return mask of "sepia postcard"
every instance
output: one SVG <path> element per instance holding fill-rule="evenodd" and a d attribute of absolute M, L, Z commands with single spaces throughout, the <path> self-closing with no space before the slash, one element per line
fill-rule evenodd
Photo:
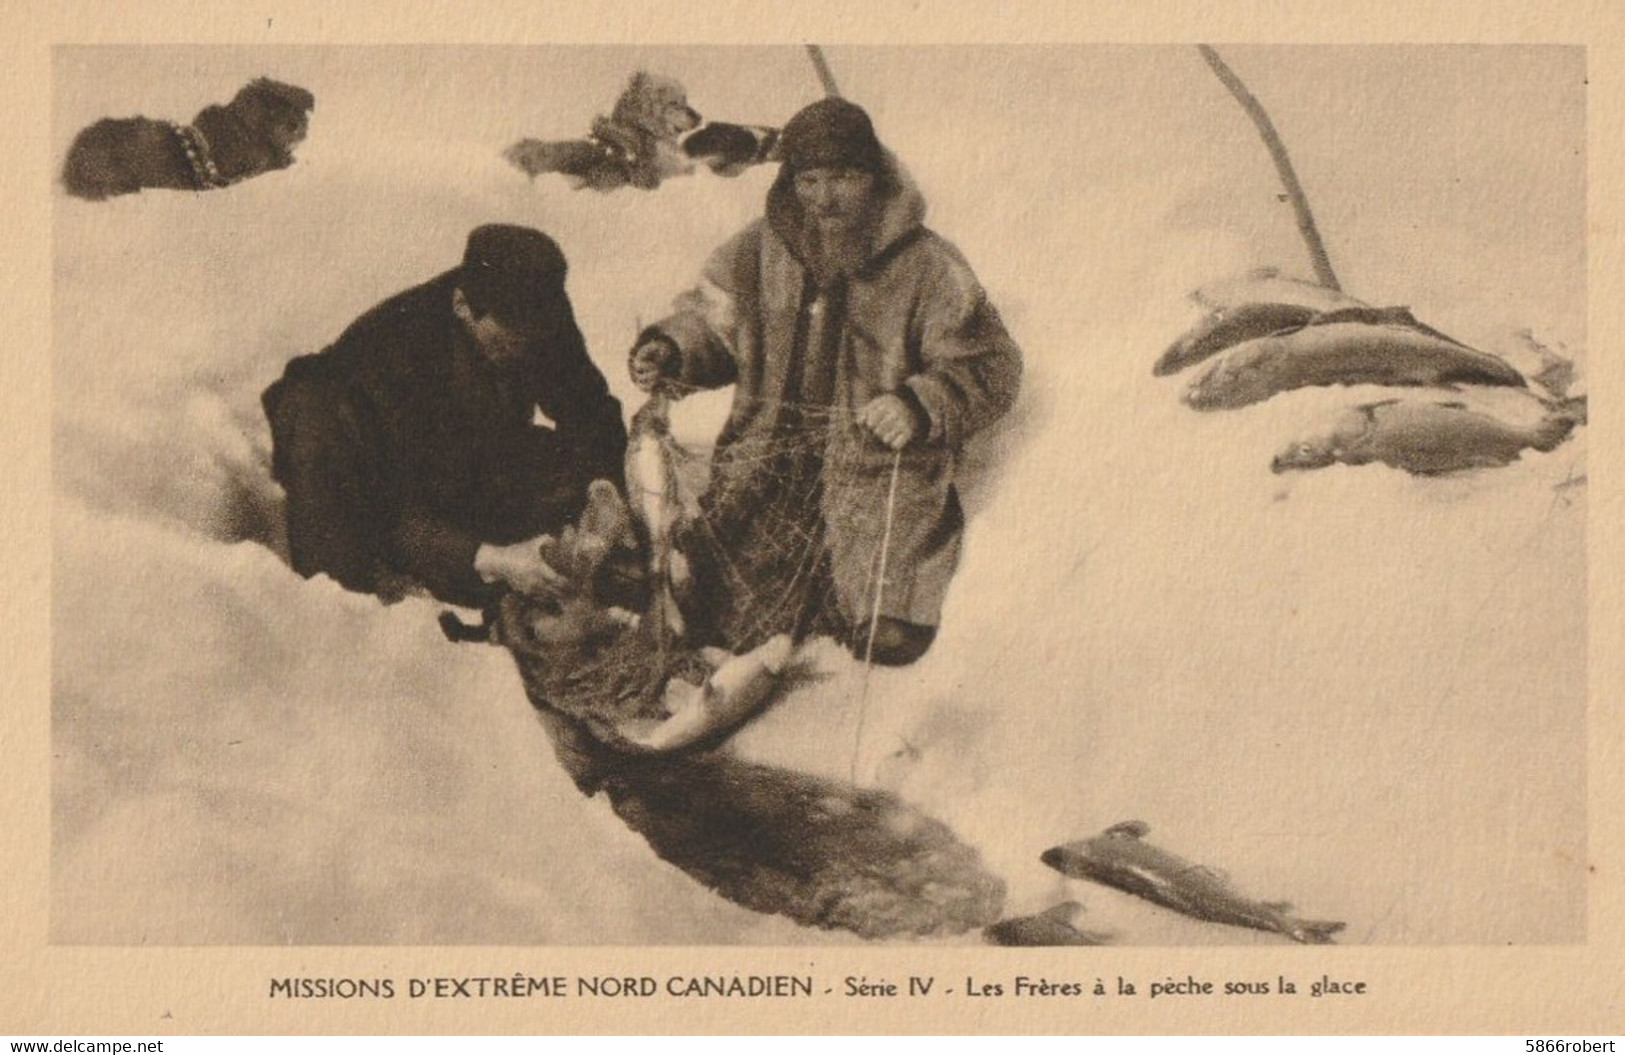
<path fill-rule="evenodd" d="M 1467 1034 L 1594 1038 L 1622 1033 L 1619 394 L 1621 17 L 1603 5 L 1317 3 L 1274 19 L 1266 5 L 837 5 L 796 12 L 692 5 L 400 7 L 89 5 L 11 16 L 12 308 L 6 357 L 6 834 L 0 1033 L 23 1035 L 756 1033 Z"/>

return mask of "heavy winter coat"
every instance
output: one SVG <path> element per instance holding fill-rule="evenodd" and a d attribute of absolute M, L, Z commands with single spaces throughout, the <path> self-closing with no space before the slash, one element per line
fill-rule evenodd
<path fill-rule="evenodd" d="M 968 263 L 951 243 L 923 226 L 925 202 L 891 158 L 889 171 L 877 182 L 884 197 L 871 227 L 865 255 L 842 276 L 818 275 L 810 266 L 813 229 L 802 213 L 787 170 L 770 190 L 765 219 L 753 223 L 713 253 L 698 287 L 677 300 L 677 312 L 654 326 L 680 350 L 680 382 L 702 388 L 737 385 L 731 413 L 717 443 L 709 492 L 713 496 L 744 495 L 766 503 L 779 483 L 772 459 L 762 457 L 808 421 L 827 422 L 822 455 L 820 509 L 839 608 L 849 621 L 867 620 L 873 601 L 873 576 L 883 541 L 894 454 L 856 421 L 857 412 L 878 395 L 900 393 L 924 412 L 925 434 L 901 452 L 880 613 L 910 622 L 934 626 L 957 561 L 963 524 L 953 480 L 965 440 L 1007 412 L 1018 392 L 1022 357 Z M 828 405 L 828 414 L 808 414 L 807 400 Z"/>
<path fill-rule="evenodd" d="M 480 543 L 510 544 L 559 527 L 581 510 L 590 481 L 604 477 L 621 486 L 626 434 L 620 406 L 589 356 L 566 297 L 554 307 L 554 332 L 533 342 L 530 361 L 516 373 L 503 373 L 488 365 L 451 307 L 458 274 L 451 272 L 381 303 L 355 322 L 327 350 L 295 359 L 262 399 L 273 430 L 275 472 L 288 494 L 290 547 L 295 569 L 308 576 L 324 571 L 351 590 L 375 591 L 382 573 L 402 573 L 451 603 L 484 606 L 500 591 L 482 582 L 472 566 Z M 538 408 L 553 426 L 535 423 Z"/>

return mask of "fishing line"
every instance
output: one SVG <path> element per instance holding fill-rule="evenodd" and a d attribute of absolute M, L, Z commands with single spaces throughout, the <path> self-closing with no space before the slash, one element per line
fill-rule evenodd
<path fill-rule="evenodd" d="M 864 671 L 859 691 L 857 721 L 850 767 L 850 779 L 853 784 L 857 784 L 857 766 L 864 730 L 870 681 L 873 668 L 873 653 L 883 592 L 886 582 L 886 574 L 894 517 L 896 492 L 900 473 L 901 449 L 897 449 L 893 455 L 877 573 L 874 580 L 874 599 L 871 611 L 864 658 Z"/>

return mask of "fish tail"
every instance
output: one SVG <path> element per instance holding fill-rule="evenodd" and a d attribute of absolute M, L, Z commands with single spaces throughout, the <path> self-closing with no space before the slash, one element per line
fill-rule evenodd
<path fill-rule="evenodd" d="M 1338 921 L 1326 921 L 1306 920 L 1298 921 L 1293 936 L 1296 940 L 1308 944 L 1331 944 L 1334 940 L 1333 936 L 1345 929 L 1346 923 Z"/>
<path fill-rule="evenodd" d="M 1544 452 L 1553 450 L 1567 440 L 1577 424 L 1585 424 L 1585 407 L 1582 401 L 1577 408 L 1562 406 L 1557 412 L 1549 414 L 1537 425 L 1535 448 Z"/>

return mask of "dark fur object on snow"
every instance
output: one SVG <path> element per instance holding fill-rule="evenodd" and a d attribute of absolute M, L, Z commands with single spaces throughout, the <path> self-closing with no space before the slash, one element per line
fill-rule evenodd
<path fill-rule="evenodd" d="M 223 187 L 266 172 L 286 168 L 293 163 L 292 148 L 305 138 L 315 97 L 305 89 L 260 77 L 240 90 L 229 104 L 208 106 L 188 125 L 143 117 L 102 119 L 80 131 L 67 152 L 61 183 L 71 196 L 94 201 L 147 189 L 205 190 Z"/>
<path fill-rule="evenodd" d="M 784 916 L 804 926 L 845 930 L 868 939 L 960 935 L 988 926 L 1000 917 L 1006 886 L 952 830 L 892 794 L 774 766 L 748 762 L 724 752 L 659 756 L 623 755 L 604 748 L 584 727 L 532 697 L 561 762 L 585 793 L 604 792 L 617 815 L 659 855 L 720 896 L 754 911 Z"/>
<path fill-rule="evenodd" d="M 662 653 L 652 635 L 629 631 L 598 651 L 539 646 L 525 628 L 533 621 L 525 602 L 511 596 L 501 607 L 493 637 L 514 654 L 528 694 L 566 772 L 585 794 L 605 793 L 617 815 L 659 855 L 720 896 L 754 911 L 785 916 L 805 926 L 846 930 L 869 939 L 955 935 L 983 928 L 999 918 L 1006 887 L 948 827 L 887 792 L 739 759 L 724 749 L 653 755 L 619 750 L 605 733 L 617 718 L 659 707 L 656 691 L 668 676 L 696 676 L 684 649 Z"/>
<path fill-rule="evenodd" d="M 608 117 L 597 117 L 587 138 L 561 141 L 522 139 L 504 151 L 504 158 L 531 177 L 553 172 L 575 178 L 577 186 L 605 192 L 628 186 L 655 190 L 664 179 L 692 171 L 693 164 L 680 148 L 679 138 L 699 126 L 703 118 L 688 104 L 685 88 L 673 78 L 640 71 L 633 76 Z"/>

